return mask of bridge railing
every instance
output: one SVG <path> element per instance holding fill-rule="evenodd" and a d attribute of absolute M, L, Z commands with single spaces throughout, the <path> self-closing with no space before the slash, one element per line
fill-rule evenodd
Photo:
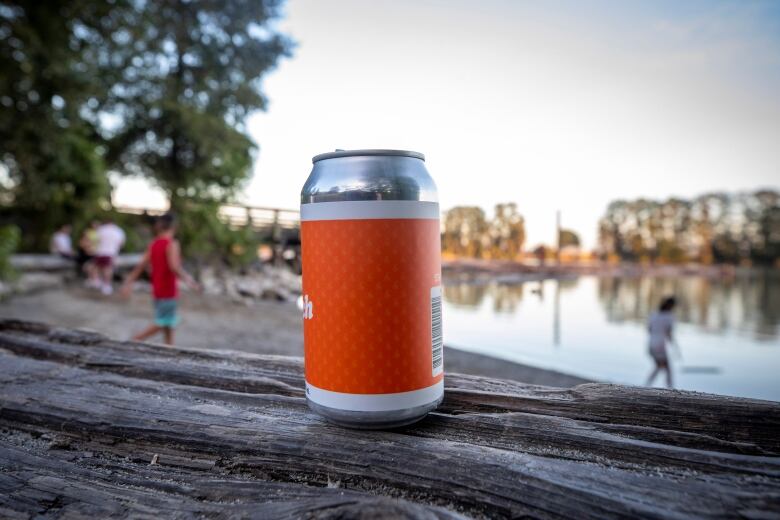
<path fill-rule="evenodd" d="M 219 211 L 219 216 L 226 222 L 232 226 L 250 226 L 256 229 L 278 228 L 290 230 L 298 229 L 300 216 L 299 211 L 275 208 L 234 205 L 223 205 Z"/>
<path fill-rule="evenodd" d="M 221 220 L 232 227 L 250 227 L 256 231 L 268 234 L 274 239 L 279 240 L 282 235 L 297 234 L 300 224 L 300 216 L 297 210 L 234 204 L 226 204 L 219 208 L 218 215 Z M 157 216 L 163 214 L 165 210 L 125 207 L 115 207 L 118 212 L 127 214 Z"/>

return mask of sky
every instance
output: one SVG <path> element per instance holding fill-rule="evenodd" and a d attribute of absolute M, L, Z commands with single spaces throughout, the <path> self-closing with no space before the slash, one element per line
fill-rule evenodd
<path fill-rule="evenodd" d="M 243 203 L 297 209 L 300 189 L 311 169 L 311 156 L 336 149 L 393 148 L 424 152 L 427 166 L 438 186 L 441 208 L 477 204 L 490 216 L 496 203 L 516 202 L 526 221 L 527 246 L 555 242 L 555 210 L 562 211 L 562 225 L 579 233 L 586 248 L 595 246 L 598 219 L 614 199 L 688 197 L 711 191 L 733 191 L 780 187 L 780 1 L 593 1 L 397 0 L 390 2 L 289 0 L 277 27 L 297 41 L 294 53 L 264 79 L 263 90 L 269 100 L 268 111 L 250 116 L 247 129 L 260 148 L 253 175 L 242 196 Z M 153 205 L 165 202 L 141 180 L 123 180 L 115 195 L 117 203 Z"/>

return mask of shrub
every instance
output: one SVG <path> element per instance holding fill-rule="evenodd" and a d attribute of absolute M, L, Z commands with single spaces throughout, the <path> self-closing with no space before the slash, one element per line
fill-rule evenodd
<path fill-rule="evenodd" d="M 0 226 L 0 280 L 8 280 L 14 278 L 17 274 L 10 262 L 10 257 L 16 250 L 20 241 L 20 231 L 16 226 L 12 225 Z"/>

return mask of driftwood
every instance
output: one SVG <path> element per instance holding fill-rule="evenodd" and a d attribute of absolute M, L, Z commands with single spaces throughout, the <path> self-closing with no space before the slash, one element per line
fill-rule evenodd
<path fill-rule="evenodd" d="M 113 341 L 95 333 L 51 328 L 44 325 L 0 321 L 0 518 L 37 516 L 104 517 L 408 518 L 512 517 L 567 518 L 659 518 L 728 517 L 765 518 L 780 516 L 780 403 L 683 392 L 657 390 L 589 383 L 565 390 L 449 373 L 444 405 L 419 424 L 396 431 L 353 431 L 330 425 L 308 411 L 303 398 L 300 359 L 223 351 L 201 351 Z"/>

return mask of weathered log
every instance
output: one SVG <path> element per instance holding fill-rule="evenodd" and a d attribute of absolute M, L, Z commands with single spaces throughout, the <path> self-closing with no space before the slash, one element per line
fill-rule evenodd
<path fill-rule="evenodd" d="M 308 410 L 303 397 L 301 359 L 223 351 L 200 351 L 110 340 L 98 334 L 5 320 L 0 326 L 0 517 L 69 516 L 325 518 L 385 518 L 531 517 L 548 518 L 768 517 L 780 515 L 780 403 L 685 392 L 589 383 L 565 390 L 449 373 L 444 405 L 419 424 L 393 431 L 352 431 L 328 424 Z"/>

